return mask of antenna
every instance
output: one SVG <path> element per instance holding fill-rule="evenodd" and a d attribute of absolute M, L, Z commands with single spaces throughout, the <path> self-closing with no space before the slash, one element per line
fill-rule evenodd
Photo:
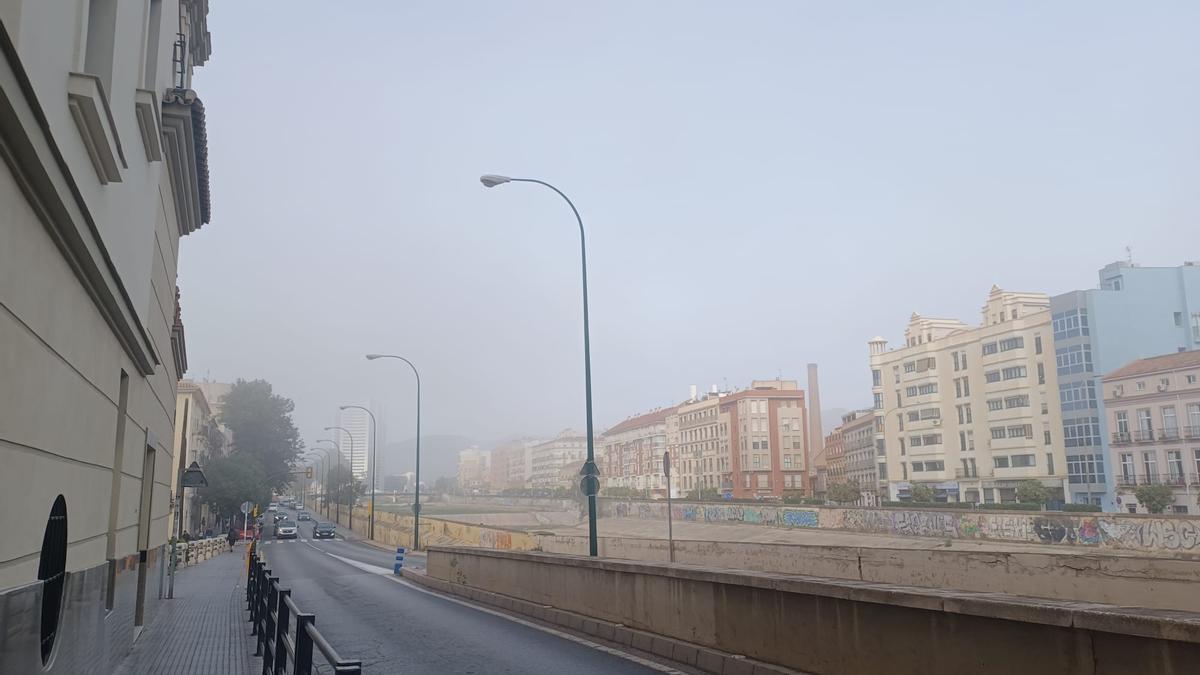
<path fill-rule="evenodd" d="M 1131 264 L 1133 263 L 1132 251 L 1131 246 L 1127 245 L 1125 249 L 1127 257 L 1127 262 Z"/>

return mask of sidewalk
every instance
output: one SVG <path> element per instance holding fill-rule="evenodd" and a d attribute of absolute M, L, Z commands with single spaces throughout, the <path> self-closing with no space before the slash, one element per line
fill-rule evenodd
<path fill-rule="evenodd" d="M 238 545 L 233 553 L 223 553 L 207 561 L 180 570 L 175 581 L 174 600 L 164 599 L 153 621 L 135 642 L 132 650 L 114 672 L 123 675 L 138 675 L 154 673 L 184 674 L 245 675 L 261 672 L 261 660 L 254 656 L 254 642 L 251 636 L 245 597 L 246 545 Z"/>

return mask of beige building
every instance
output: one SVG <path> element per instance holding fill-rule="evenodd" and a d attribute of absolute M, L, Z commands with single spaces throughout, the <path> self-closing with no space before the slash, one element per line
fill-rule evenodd
<path fill-rule="evenodd" d="M 1009 292 L 993 287 L 983 308 L 981 324 L 973 327 L 957 320 L 927 318 L 914 313 L 905 332 L 905 345 L 890 351 L 881 337 L 869 342 L 875 410 L 883 422 L 875 438 L 886 459 L 886 469 L 879 479 L 886 484 L 888 499 L 909 499 L 913 485 L 922 483 L 934 489 L 939 500 L 991 503 L 1015 501 L 1015 490 L 1020 480 L 1035 479 L 1054 489 L 1063 489 L 1066 467 L 1048 295 Z"/>
<path fill-rule="evenodd" d="M 675 413 L 675 407 L 659 409 L 627 419 L 607 430 L 598 442 L 597 461 L 600 467 L 603 486 L 610 488 L 626 488 L 634 490 L 646 490 L 652 498 L 666 498 L 668 486 L 663 468 L 663 456 L 668 449 L 667 419 Z M 672 480 L 677 485 L 671 496 L 678 496 L 677 471 Z"/>
<path fill-rule="evenodd" d="M 844 455 L 842 429 L 840 425 L 824 438 L 822 450 L 819 454 L 825 462 L 824 477 L 827 484 L 835 484 L 844 482 L 846 478 L 846 459 Z"/>
<path fill-rule="evenodd" d="M 878 476 L 875 436 L 877 425 L 882 425 L 882 419 L 875 416 L 873 410 L 856 410 L 842 416 L 842 424 L 838 427 L 841 437 L 841 457 L 840 482 L 848 482 L 859 486 L 862 497 L 861 504 L 865 506 L 879 505 L 877 484 Z"/>
<path fill-rule="evenodd" d="M 0 3 L 0 285 L 0 487 L 8 506 L 0 514 L 0 673 L 109 672 L 130 647 L 136 629 L 153 619 L 159 598 L 171 496 L 176 385 L 187 365 L 175 283 L 180 239 L 210 221 L 205 112 L 191 84 L 192 70 L 210 56 L 206 1 L 154 2 L 7 0 Z M 59 637 L 60 625 L 75 629 Z"/>
<path fill-rule="evenodd" d="M 458 452 L 457 483 L 460 489 L 467 492 L 488 492 L 489 486 L 491 452 L 472 447 Z"/>
<path fill-rule="evenodd" d="M 173 437 L 173 470 L 171 476 L 172 509 L 168 521 L 168 531 L 174 535 L 181 531 L 175 524 L 176 515 L 182 516 L 182 531 L 197 536 L 207 529 L 220 530 L 214 520 L 216 514 L 211 513 L 207 504 L 202 503 L 196 490 L 188 490 L 184 495 L 179 488 L 180 478 L 188 465 L 195 461 L 203 470 L 211 459 L 226 454 L 232 445 L 232 434 L 219 423 L 202 388 L 195 382 L 185 379 L 178 382 L 175 410 L 175 427 Z"/>
<path fill-rule="evenodd" d="M 1140 485 L 1165 485 L 1171 488 L 1175 496 L 1174 504 L 1167 510 L 1177 513 L 1196 513 L 1200 491 L 1200 351 L 1186 351 L 1137 360 L 1114 371 L 1103 377 L 1103 391 L 1108 427 L 1111 431 L 1110 446 L 1112 455 L 1109 459 L 1115 472 L 1118 508 L 1134 513 L 1147 513 L 1146 508 L 1138 503 L 1135 490 Z"/>
<path fill-rule="evenodd" d="M 529 487 L 536 489 L 551 489 L 577 487 L 573 481 L 563 481 L 561 473 L 565 466 L 584 461 L 587 452 L 586 437 L 571 430 L 564 430 L 556 438 L 534 445 L 530 450 L 530 471 L 528 475 Z"/>

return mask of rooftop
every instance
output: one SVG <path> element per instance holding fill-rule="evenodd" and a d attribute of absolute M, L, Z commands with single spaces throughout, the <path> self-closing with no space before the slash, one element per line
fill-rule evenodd
<path fill-rule="evenodd" d="M 1155 373 L 1192 368 L 1200 368 L 1200 351 L 1193 350 L 1189 351 L 1172 353 L 1137 360 L 1129 363 L 1111 372 L 1103 377 L 1105 381 Z"/>

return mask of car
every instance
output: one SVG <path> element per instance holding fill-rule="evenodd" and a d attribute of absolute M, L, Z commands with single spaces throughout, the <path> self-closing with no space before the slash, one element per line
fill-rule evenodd
<path fill-rule="evenodd" d="M 269 512 L 274 512 L 278 511 L 278 504 L 276 503 L 271 503 L 267 508 L 268 513 Z"/>
<path fill-rule="evenodd" d="M 277 539 L 285 539 L 289 538 L 294 539 L 298 537 L 298 528 L 296 524 L 286 522 L 276 523 L 274 530 L 274 537 Z"/>
<path fill-rule="evenodd" d="M 333 523 L 323 522 L 325 523 L 318 523 L 313 527 L 313 539 L 335 539 L 335 527 Z"/>
<path fill-rule="evenodd" d="M 277 524 L 281 522 L 289 519 L 288 514 L 281 512 L 273 515 L 273 522 Z"/>
<path fill-rule="evenodd" d="M 308 512 L 304 511 L 298 511 L 296 518 L 297 521 L 311 521 L 311 516 Z"/>

